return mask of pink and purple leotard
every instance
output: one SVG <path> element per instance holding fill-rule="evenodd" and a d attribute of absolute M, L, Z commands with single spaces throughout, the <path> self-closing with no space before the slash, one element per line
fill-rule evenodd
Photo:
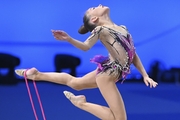
<path fill-rule="evenodd" d="M 109 53 L 109 56 L 107 57 L 101 55 L 97 55 L 93 58 L 90 61 L 97 64 L 97 74 L 107 72 L 105 71 L 109 71 L 108 73 L 112 74 L 117 75 L 117 80 L 123 79 L 127 78 L 126 77 L 130 72 L 130 66 L 133 60 L 133 58 L 135 54 L 135 49 L 131 35 L 127 30 L 127 29 L 122 27 L 123 29 L 127 31 L 127 35 L 124 35 L 121 33 L 108 27 L 103 26 L 97 30 L 96 27 L 93 31 L 91 35 L 90 39 L 92 39 L 97 36 L 101 41 L 102 43 L 107 49 Z"/>

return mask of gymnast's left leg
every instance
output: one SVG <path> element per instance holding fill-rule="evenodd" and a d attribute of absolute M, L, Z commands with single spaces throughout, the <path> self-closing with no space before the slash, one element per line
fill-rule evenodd
<path fill-rule="evenodd" d="M 59 84 L 66 85 L 76 90 L 88 89 L 97 88 L 96 80 L 95 78 L 97 71 L 95 70 L 91 72 L 90 72 L 85 75 L 81 77 L 75 77 L 67 73 L 48 72 L 42 72 L 36 69 L 37 68 L 32 68 L 30 69 L 19 69 L 15 70 L 16 74 L 20 76 L 24 76 L 24 72 L 25 73 L 28 79 L 38 81 L 44 81 L 51 82 Z"/>

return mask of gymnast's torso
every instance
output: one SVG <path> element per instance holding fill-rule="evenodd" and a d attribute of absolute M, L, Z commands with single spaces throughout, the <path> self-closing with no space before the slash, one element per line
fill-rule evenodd
<path fill-rule="evenodd" d="M 89 39 L 93 41 L 93 39 L 99 39 L 104 46 L 105 46 L 109 53 L 109 57 L 108 57 L 110 62 L 108 63 L 112 63 L 113 62 L 117 64 L 118 69 L 121 69 L 117 71 L 122 72 L 121 76 L 122 78 L 124 73 L 124 78 L 130 71 L 130 66 L 133 60 L 133 58 L 135 54 L 135 49 L 131 35 L 128 31 L 124 26 L 119 26 L 115 29 L 109 27 L 103 26 L 98 26 L 93 30 Z M 113 67 L 115 65 L 114 63 Z"/>

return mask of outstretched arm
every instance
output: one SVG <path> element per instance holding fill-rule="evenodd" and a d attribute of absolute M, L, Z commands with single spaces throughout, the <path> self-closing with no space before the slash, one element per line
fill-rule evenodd
<path fill-rule="evenodd" d="M 86 51 L 90 49 L 97 41 L 99 38 L 99 34 L 101 30 L 101 29 L 100 27 L 96 27 L 92 32 L 90 36 L 90 37 L 87 38 L 85 42 L 82 42 L 73 38 L 69 36 L 66 32 L 58 30 L 54 30 L 52 31 L 54 36 L 57 40 L 64 40 L 70 43 L 74 46 L 84 51 Z"/>
<path fill-rule="evenodd" d="M 136 67 L 143 77 L 145 83 L 148 87 L 150 84 L 150 87 L 156 87 L 157 86 L 157 82 L 154 81 L 150 78 L 149 77 L 143 65 L 142 64 L 142 63 L 137 53 L 136 53 L 134 57 L 133 62 L 134 66 Z"/>
<path fill-rule="evenodd" d="M 70 43 L 74 46 L 84 51 L 86 51 L 90 49 L 91 47 L 91 45 L 89 44 L 84 43 L 86 42 L 82 42 L 73 38 L 71 38 L 67 41 Z"/>
<path fill-rule="evenodd" d="M 99 38 L 97 34 L 95 36 L 94 32 L 92 35 L 91 33 L 91 36 L 87 38 L 85 42 L 82 42 L 73 38 L 69 38 L 68 42 L 72 44 L 74 46 L 84 51 L 86 51 L 90 49 L 97 41 Z"/>

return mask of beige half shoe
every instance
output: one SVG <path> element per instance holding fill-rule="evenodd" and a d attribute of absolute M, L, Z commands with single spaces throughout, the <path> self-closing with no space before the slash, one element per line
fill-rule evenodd
<path fill-rule="evenodd" d="M 70 101 L 71 99 L 71 97 L 76 95 L 74 95 L 74 94 L 68 91 L 65 91 L 63 92 L 67 99 L 68 98 Z"/>
<path fill-rule="evenodd" d="M 23 77 L 24 75 L 24 71 L 25 73 L 26 69 L 16 69 L 15 72 L 16 74 Z"/>

